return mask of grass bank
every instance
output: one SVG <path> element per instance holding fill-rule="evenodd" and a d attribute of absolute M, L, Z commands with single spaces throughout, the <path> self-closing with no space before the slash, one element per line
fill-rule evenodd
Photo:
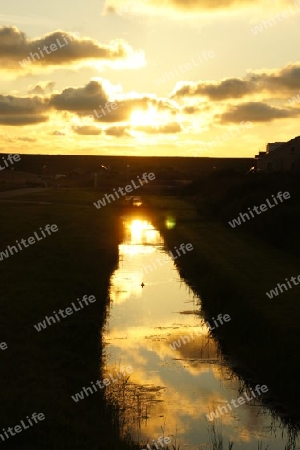
<path fill-rule="evenodd" d="M 220 313 L 231 315 L 232 321 L 216 333 L 224 353 L 228 355 L 231 366 L 250 383 L 266 384 L 269 388 L 268 402 L 280 413 L 281 417 L 295 425 L 299 423 L 299 407 L 300 395 L 298 362 L 300 309 L 299 302 L 300 285 L 270 300 L 265 293 L 286 279 L 300 274 L 299 260 L 288 253 L 241 231 L 237 232 L 203 216 L 199 217 L 196 206 L 187 199 L 165 197 L 163 198 L 151 198 L 149 205 L 156 215 L 158 225 L 169 247 L 189 242 L 193 244 L 194 250 L 187 255 L 176 260 L 180 273 L 201 296 L 205 313 L 208 319 Z M 166 229 L 165 221 L 169 216 L 177 222 L 174 229 Z"/>
<path fill-rule="evenodd" d="M 45 191 L 2 202 L 0 222 L 0 251 L 19 240 L 28 238 L 47 224 L 55 224 L 59 227 L 57 232 L 0 262 L 1 288 L 1 325 L 0 342 L 5 341 L 9 347 L 4 351 L 0 351 L 1 365 L 1 378 L 0 391 L 2 402 L 0 428 L 14 427 L 34 412 L 43 413 L 46 419 L 33 427 L 7 439 L 5 444 L 8 448 L 37 449 L 128 449 L 127 444 L 119 442 L 117 424 L 117 413 L 105 404 L 101 393 L 97 392 L 76 404 L 70 397 L 100 377 L 102 352 L 101 333 L 108 306 L 107 298 L 109 278 L 118 261 L 117 247 L 120 239 L 118 212 L 114 205 L 98 210 L 91 203 L 98 199 L 99 193 L 88 190 Z M 61 308 L 66 308 L 86 294 L 96 296 L 96 302 L 39 332 L 33 326 Z M 37 202 L 48 202 L 53 204 L 41 204 Z"/>

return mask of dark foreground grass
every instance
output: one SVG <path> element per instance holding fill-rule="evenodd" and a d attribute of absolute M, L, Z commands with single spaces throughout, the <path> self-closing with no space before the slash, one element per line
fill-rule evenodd
<path fill-rule="evenodd" d="M 195 249 L 187 255 L 176 260 L 180 273 L 197 291 L 201 296 L 205 313 L 208 319 L 221 313 L 231 315 L 232 321 L 215 331 L 224 352 L 230 356 L 229 360 L 233 368 L 251 383 L 265 384 L 269 387 L 268 400 L 285 421 L 289 421 L 295 426 L 299 425 L 300 386 L 299 381 L 299 360 L 300 284 L 270 300 L 265 293 L 289 277 L 300 275 L 299 260 L 285 252 L 265 243 L 261 240 L 222 226 L 197 215 L 196 209 L 190 201 L 168 197 L 162 199 L 152 198 L 150 205 L 157 215 L 159 226 L 170 248 L 190 241 Z M 165 229 L 164 222 L 167 217 L 175 217 L 177 226 L 171 230 Z"/>
<path fill-rule="evenodd" d="M 57 232 L 12 256 L 0 262 L 1 286 L 1 325 L 0 342 L 5 341 L 9 348 L 4 351 L 0 350 L 1 366 L 1 381 L 0 388 L 1 400 L 0 429 L 15 426 L 35 412 L 44 414 L 46 419 L 33 427 L 7 439 L 3 444 L 8 448 L 23 449 L 128 449 L 127 444 L 118 442 L 117 413 L 104 403 L 102 394 L 97 392 L 76 404 L 70 397 L 101 377 L 101 329 L 106 317 L 109 278 L 118 261 L 117 248 L 120 237 L 119 223 L 115 206 L 98 210 L 90 203 L 99 197 L 94 191 L 69 191 L 50 191 L 29 196 L 26 200 L 53 201 L 52 205 L 21 203 L 26 197 L 20 197 L 20 203 L 2 203 L 0 222 L 0 252 L 17 240 L 26 239 L 47 224 L 55 224 L 60 228 Z M 96 296 L 96 302 L 38 333 L 33 325 L 62 308 L 66 308 L 85 294 Z"/>

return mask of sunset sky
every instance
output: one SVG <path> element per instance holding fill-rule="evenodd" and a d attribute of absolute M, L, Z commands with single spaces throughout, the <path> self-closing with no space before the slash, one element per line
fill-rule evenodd
<path fill-rule="evenodd" d="M 37 0 L 2 2 L 0 16 L 0 69 L 1 73 L 0 110 L 0 152 L 58 154 L 87 154 L 155 156 L 197 156 L 250 157 L 263 150 L 267 142 L 286 141 L 300 134 L 298 125 L 300 113 L 300 52 L 299 47 L 300 1 L 274 0 L 259 1 L 249 0 L 77 0 L 52 0 L 48 2 Z"/>

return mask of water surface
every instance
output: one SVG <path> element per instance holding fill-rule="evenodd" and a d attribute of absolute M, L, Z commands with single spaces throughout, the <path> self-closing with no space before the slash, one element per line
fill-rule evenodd
<path fill-rule="evenodd" d="M 104 334 L 106 346 L 106 372 L 113 373 L 120 365 L 132 366 L 133 371 L 129 379 L 106 388 L 107 395 L 120 405 L 124 420 L 124 433 L 129 433 L 134 440 L 144 445 L 148 442 L 156 441 L 160 436 L 171 437 L 172 443 L 189 450 L 209 448 L 209 435 L 212 431 L 212 423 L 207 418 L 207 414 L 241 396 L 245 388 L 226 364 L 202 316 L 201 299 L 191 291 L 179 274 L 160 234 L 146 218 L 125 216 L 123 220 L 124 238 L 119 248 L 119 266 L 111 277 L 110 300 L 110 310 Z M 214 423 L 218 431 L 222 433 L 226 446 L 229 438 L 235 443 L 234 448 L 255 450 L 261 442 L 262 449 L 279 450 L 283 450 L 288 442 L 287 432 L 278 421 L 273 419 L 269 410 L 263 407 L 259 399 L 239 406 L 224 414 Z M 173 349 L 174 341 L 180 340 L 181 336 L 190 336 L 191 332 L 197 336 L 185 344 L 181 341 L 180 348 Z"/>

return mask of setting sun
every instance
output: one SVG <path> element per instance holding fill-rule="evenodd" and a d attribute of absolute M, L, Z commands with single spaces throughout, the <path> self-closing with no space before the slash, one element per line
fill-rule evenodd
<path fill-rule="evenodd" d="M 147 110 L 140 110 L 142 109 L 134 110 L 131 114 L 130 119 L 130 123 L 134 126 L 156 126 L 158 123 L 158 115 L 157 111 L 155 107 L 151 107 Z"/>

